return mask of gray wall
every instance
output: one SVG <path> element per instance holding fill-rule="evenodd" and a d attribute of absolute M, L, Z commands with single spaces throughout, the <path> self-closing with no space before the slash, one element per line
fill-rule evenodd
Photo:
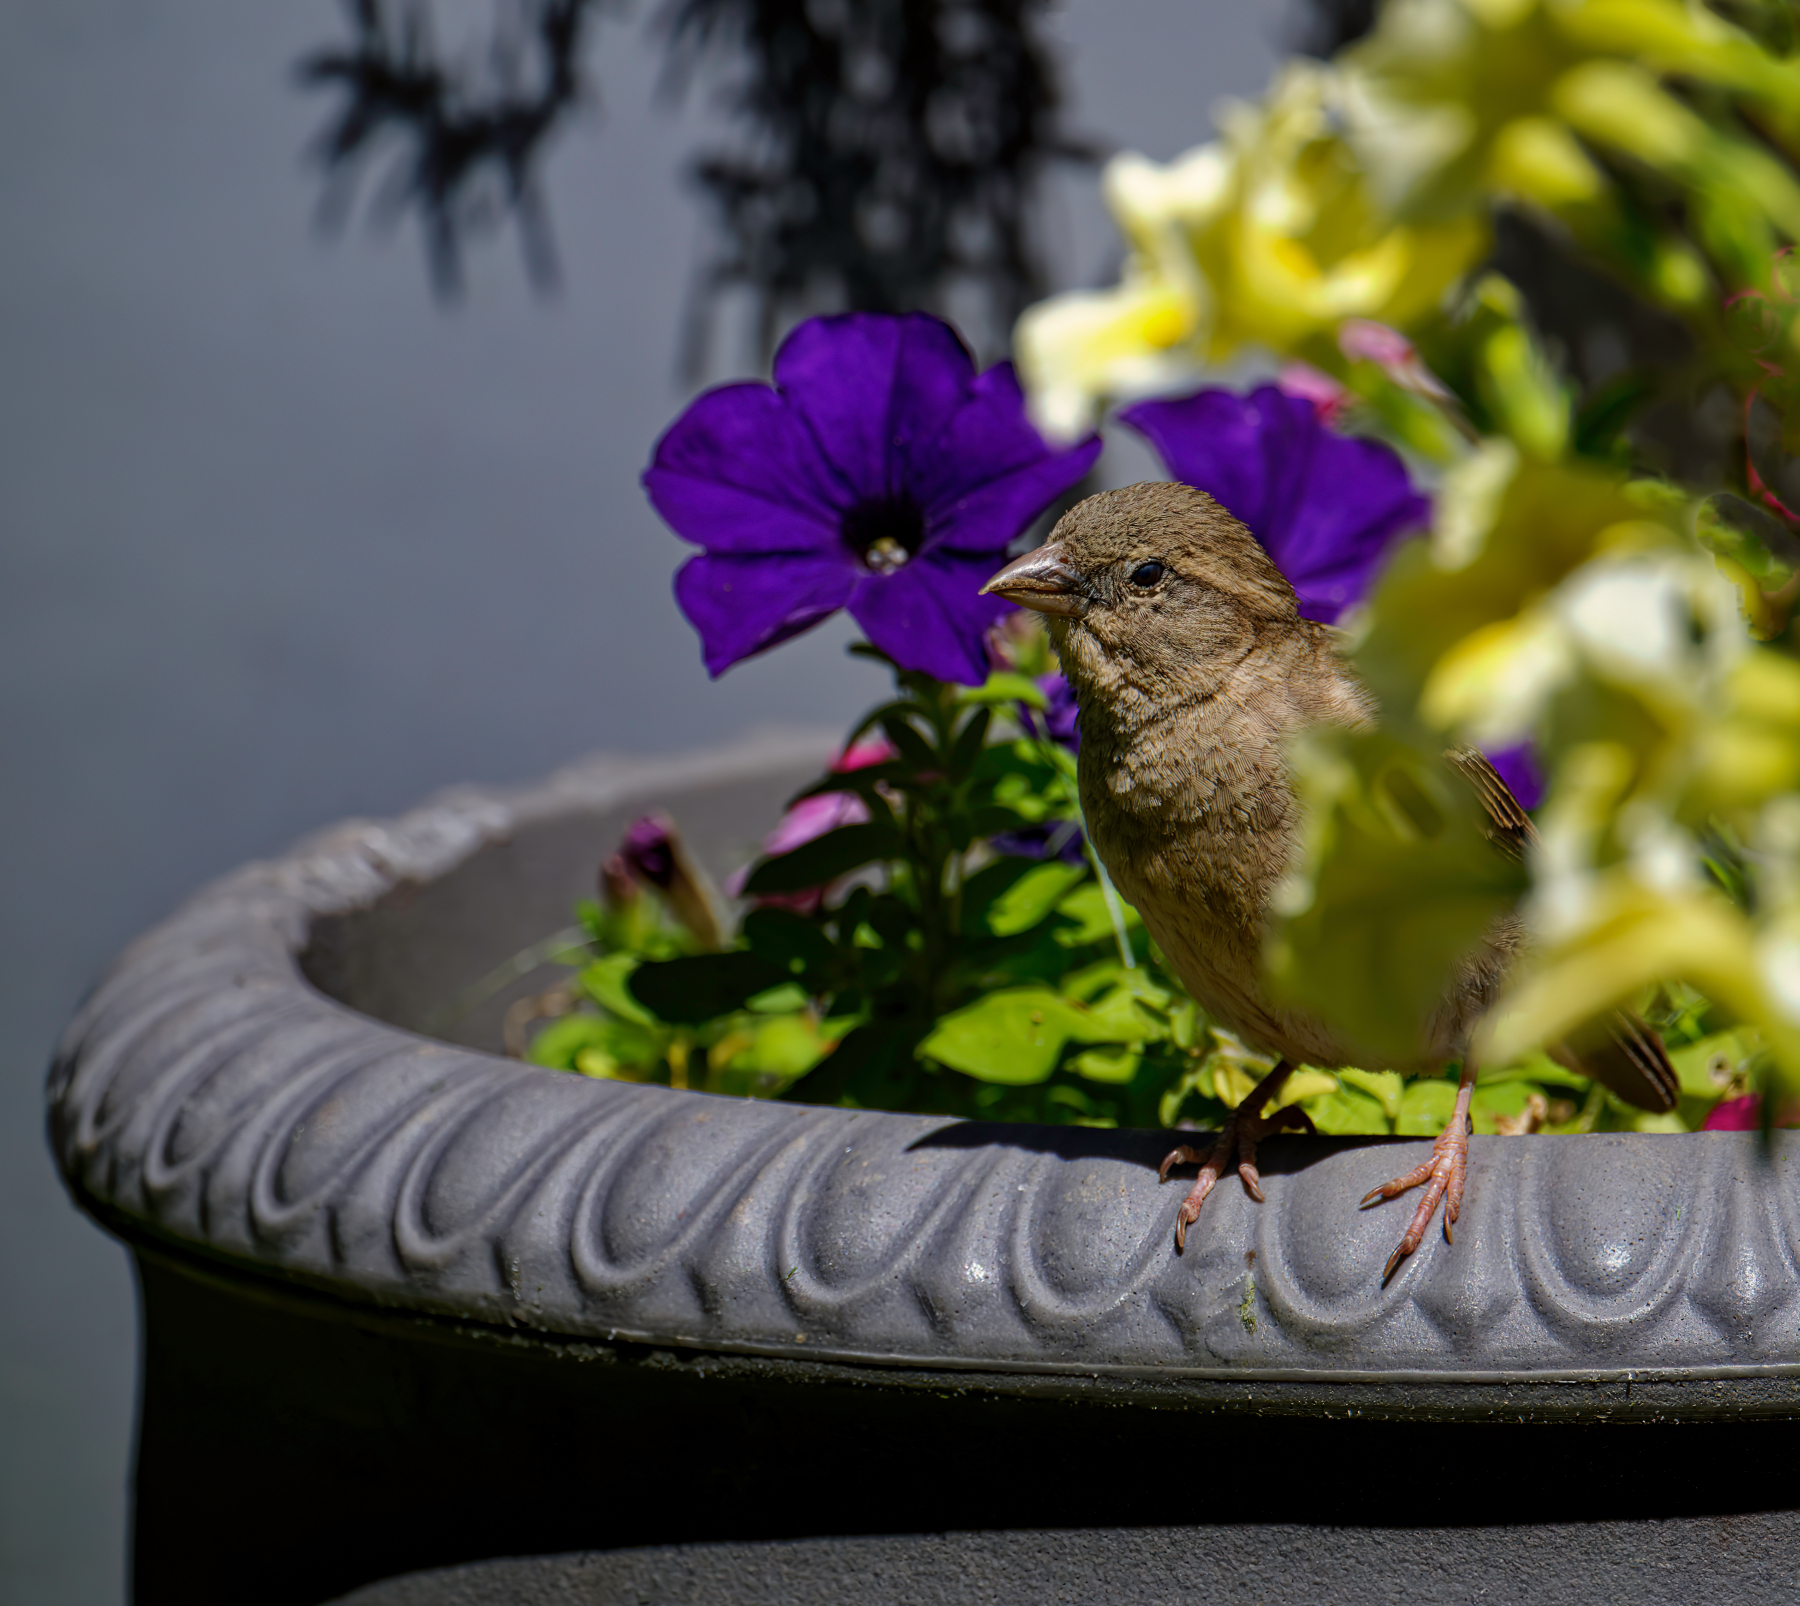
<path fill-rule="evenodd" d="M 413 236 L 324 243 L 310 228 L 315 191 L 299 155 L 322 110 L 290 87 L 293 59 L 340 29 L 335 6 L 187 0 L 11 0 L 0 14 L 0 742 L 0 888 L 0 1600 L 41 1606 L 118 1601 L 122 1591 L 135 1317 L 124 1255 L 68 1207 L 43 1152 L 40 1078 L 57 1029 L 108 955 L 202 880 L 346 813 L 390 813 L 453 781 L 525 778 L 590 749 L 659 750 L 699 744 L 761 722 L 842 724 L 881 690 L 873 671 L 842 658 L 843 631 L 829 628 L 710 684 L 668 591 L 679 548 L 646 508 L 635 481 L 654 437 L 682 401 L 673 363 L 683 292 L 703 232 L 677 175 L 710 121 L 703 97 L 681 112 L 657 107 L 641 21 L 605 23 L 597 69 L 604 107 L 553 159 L 552 187 L 568 285 L 553 305 L 533 301 L 509 241 L 476 253 L 467 303 L 448 312 L 430 302 Z M 1073 76 L 1078 125 L 1164 158 L 1202 137 L 1216 96 L 1259 91 L 1274 59 L 1279 0 L 1074 0 L 1058 20 Z M 1088 179 L 1058 183 L 1049 219 L 1064 282 L 1102 280 L 1117 250 Z M 1113 454 L 1109 478 L 1139 478 L 1143 458 Z"/>

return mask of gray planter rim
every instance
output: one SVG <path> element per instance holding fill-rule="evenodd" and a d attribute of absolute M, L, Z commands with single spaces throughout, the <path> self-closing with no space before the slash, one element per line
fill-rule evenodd
<path fill-rule="evenodd" d="M 70 1023 L 50 1075 L 50 1135 L 66 1182 L 82 1207 L 141 1250 L 279 1298 L 322 1299 L 360 1320 L 432 1326 L 457 1342 L 657 1353 L 703 1364 L 1169 1406 L 1467 1416 L 1785 1416 L 1800 1408 L 1800 1135 L 1780 1134 L 1765 1157 L 1754 1134 L 1474 1139 L 1468 1199 L 1454 1246 L 1434 1235 L 1385 1288 L 1378 1271 L 1405 1221 L 1402 1205 L 1358 1212 L 1359 1193 L 1425 1154 L 1425 1142 L 1284 1139 L 1267 1147 L 1266 1204 L 1256 1205 L 1228 1178 L 1177 1257 L 1171 1227 L 1183 1188 L 1154 1176 L 1168 1134 L 968 1125 L 938 1118 L 800 1106 L 592 1081 L 436 1041 L 353 1010 L 311 985 L 299 964 L 319 921 L 348 920 L 570 818 L 680 802 L 685 791 L 802 773 L 829 749 L 817 733 L 779 733 L 676 759 L 593 759 L 518 790 L 457 789 L 392 822 L 349 822 L 217 881 L 125 951 Z"/>

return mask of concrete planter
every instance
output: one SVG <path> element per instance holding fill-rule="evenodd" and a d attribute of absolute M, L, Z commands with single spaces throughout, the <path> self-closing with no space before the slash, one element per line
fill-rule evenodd
<path fill-rule="evenodd" d="M 1180 1188 L 1155 1182 L 1165 1135 L 965 1124 L 605 1084 L 517 1064 L 490 1052 L 505 996 L 438 1037 L 446 997 L 559 925 L 628 818 L 653 803 L 674 811 L 703 856 L 728 867 L 823 758 L 824 740 L 795 736 L 674 761 L 594 761 L 519 793 L 453 793 L 393 823 L 347 825 L 219 882 L 124 953 L 67 1031 L 51 1080 L 51 1133 L 70 1191 L 136 1252 L 146 1317 L 135 1536 L 137 1601 L 311 1603 L 407 1570 L 545 1552 L 611 1552 L 585 1560 L 492 1568 L 367 1590 L 365 1600 L 762 1600 L 777 1573 L 805 1600 L 1315 1599 L 1322 1578 L 1344 1599 L 1686 1599 L 1696 1566 L 1746 1599 L 1791 1599 L 1800 1577 L 1791 1419 L 1800 1413 L 1800 1141 L 1783 1133 L 1766 1161 L 1752 1135 L 1474 1140 L 1470 1199 L 1453 1248 L 1433 1238 L 1384 1290 L 1378 1273 L 1402 1225 L 1398 1208 L 1358 1213 L 1359 1194 L 1425 1152 L 1425 1143 L 1288 1139 L 1265 1149 L 1265 1206 L 1222 1187 L 1178 1259 L 1170 1239 Z M 1035 1571 L 994 1562 L 1024 1541 L 1001 1530 L 1047 1530 Z M 681 1592 L 710 1565 L 745 1579 L 741 1596 Z M 1551 1594 L 1539 1564 L 1566 1550 L 1568 1574 Z M 964 1540 L 856 1539 L 956 1530 Z"/>

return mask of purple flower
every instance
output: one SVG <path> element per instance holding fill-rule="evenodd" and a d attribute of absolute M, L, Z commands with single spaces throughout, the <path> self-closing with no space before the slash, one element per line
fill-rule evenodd
<path fill-rule="evenodd" d="M 715 894 L 709 877 L 693 858 L 673 822 L 667 816 L 651 813 L 636 819 L 628 829 L 616 855 L 603 869 L 603 887 L 609 870 L 620 872 L 658 890 L 676 918 L 706 947 L 716 949 L 724 945 L 724 935 Z M 607 887 L 609 905 L 613 903 L 612 888 Z"/>
<path fill-rule="evenodd" d="M 1074 752 L 1079 752 L 1080 739 L 1078 721 L 1079 711 L 1072 687 L 1059 671 L 1037 678 L 1036 685 L 1046 698 L 1048 706 L 1041 711 L 1020 704 L 1020 717 L 1028 728 Z"/>
<path fill-rule="evenodd" d="M 1542 801 L 1545 789 L 1543 776 L 1533 743 L 1527 740 L 1511 746 L 1490 751 L 1486 755 L 1509 789 L 1522 806 L 1528 810 L 1536 810 Z"/>
<path fill-rule="evenodd" d="M 1330 624 L 1367 594 L 1383 556 L 1396 538 L 1429 522 L 1431 504 L 1413 490 L 1399 455 L 1380 442 L 1338 435 L 1321 424 L 1311 401 L 1265 384 L 1244 397 L 1224 389 L 1206 389 L 1186 398 L 1138 402 L 1118 414 L 1158 451 L 1170 473 L 1212 496 L 1251 530 L 1295 589 L 1301 615 Z"/>
<path fill-rule="evenodd" d="M 632 873 L 644 882 L 665 892 L 673 885 L 677 871 L 674 827 L 665 815 L 647 814 L 634 821 L 628 828 L 618 854 Z"/>
<path fill-rule="evenodd" d="M 1097 436 L 1064 451 L 1050 448 L 1029 422 L 1010 363 L 979 373 L 954 330 L 932 316 L 854 313 L 807 321 L 789 335 L 774 359 L 774 387 L 753 382 L 725 385 L 701 395 L 665 433 L 643 478 L 652 502 L 678 535 L 705 550 L 682 566 L 674 583 L 678 604 L 701 636 L 706 667 L 713 676 L 847 608 L 874 644 L 904 668 L 976 685 L 988 674 L 983 634 L 1010 605 L 978 593 L 1010 543 L 1055 498 L 1080 480 L 1100 452 Z"/>
<path fill-rule="evenodd" d="M 1080 739 L 1078 722 L 1079 710 L 1073 688 L 1060 672 L 1042 676 L 1038 682 L 1039 689 L 1045 693 L 1049 704 L 1044 716 L 1050 739 L 1078 752 Z"/>
<path fill-rule="evenodd" d="M 1043 860 L 1052 857 L 1072 865 L 1084 863 L 1085 857 L 1085 837 L 1074 821 L 1054 821 L 995 834 L 989 838 L 990 847 L 999 855 Z"/>

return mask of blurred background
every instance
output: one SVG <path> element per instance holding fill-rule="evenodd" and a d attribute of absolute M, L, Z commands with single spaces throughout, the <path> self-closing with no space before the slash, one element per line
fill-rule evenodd
<path fill-rule="evenodd" d="M 325 185 L 309 151 L 346 105 L 342 79 L 304 88 L 296 64 L 355 41 L 354 15 L 331 5 L 172 0 L 13 0 L 0 10 L 0 320 L 6 334 L 0 372 L 0 855 L 0 1601 L 52 1606 L 123 1599 L 136 1318 L 125 1254 L 69 1206 L 45 1152 L 41 1082 L 57 1032 L 110 955 L 204 880 L 345 815 L 395 813 L 454 781 L 523 781 L 594 749 L 645 752 L 701 746 L 768 723 L 842 726 L 883 689 L 831 627 L 710 683 L 668 586 L 682 549 L 648 509 L 636 482 L 656 436 L 699 382 L 756 370 L 756 296 L 728 286 L 696 342 L 694 285 L 721 248 L 691 166 L 744 140 L 716 61 L 672 99 L 653 5 L 594 9 L 583 54 L 590 96 L 538 166 L 559 288 L 534 287 L 529 230 L 477 231 L 455 264 L 428 250 L 416 207 L 384 229 L 360 191 L 336 233 L 319 225 Z M 1041 33 L 1064 92 L 1061 127 L 1074 141 L 1166 159 L 1208 136 L 1216 99 L 1259 93 L 1298 23 L 1282 0 L 1071 0 L 1046 12 Z M 1090 164 L 1049 166 L 1032 217 L 1047 290 L 1110 281 L 1120 253 Z M 446 49 L 493 26 L 489 0 L 440 7 Z M 1110 446 L 1101 477 L 1122 484 L 1155 471 L 1126 446 Z"/>

